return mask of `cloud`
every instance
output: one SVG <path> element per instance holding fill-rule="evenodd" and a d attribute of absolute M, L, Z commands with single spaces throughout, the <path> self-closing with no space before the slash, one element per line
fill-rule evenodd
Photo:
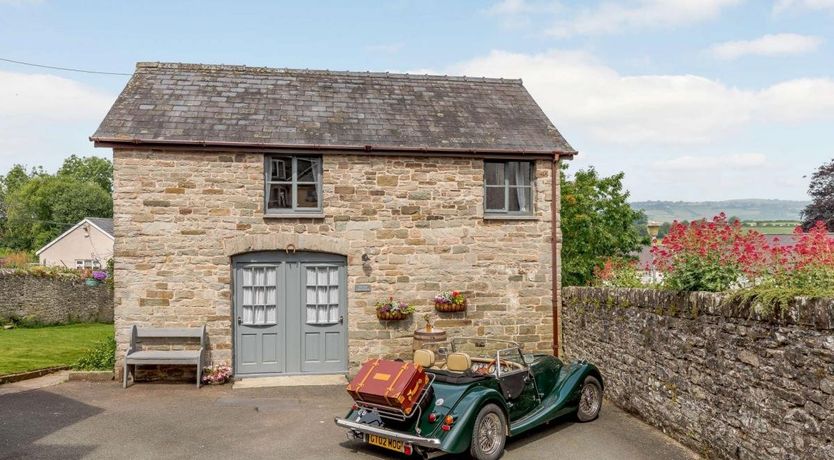
<path fill-rule="evenodd" d="M 703 171 L 711 171 L 724 168 L 758 168 L 768 165 L 768 160 L 765 155 L 758 153 L 746 153 L 748 154 L 714 155 L 685 155 L 670 159 L 657 161 L 652 164 L 652 169 L 659 171 L 670 172 L 684 172 L 689 173 Z"/>
<path fill-rule="evenodd" d="M 652 27 L 671 27 L 697 23 L 717 17 L 724 9 L 739 4 L 743 0 L 634 0 L 629 2 L 604 2 L 591 8 L 582 8 L 565 18 L 560 20 L 546 31 L 550 35 L 561 37 L 580 35 L 611 34 L 625 30 Z"/>
<path fill-rule="evenodd" d="M 774 13 L 780 13 L 789 9 L 819 10 L 834 9 L 834 0 L 778 0 L 774 5 Z"/>
<path fill-rule="evenodd" d="M 7 169 L 14 162 L 47 165 L 81 149 L 89 151 L 91 146 L 87 138 L 95 129 L 115 99 L 114 95 L 105 93 L 70 79 L 44 74 L 28 74 L 4 71 L 0 71 L 0 145 L 0 171 Z"/>
<path fill-rule="evenodd" d="M 538 0 L 540 1 L 526 0 L 501 0 L 485 10 L 486 14 L 500 18 L 502 25 L 507 28 L 515 29 L 527 26 L 531 24 L 533 15 L 539 15 L 543 14 L 552 15 L 562 10 L 562 5 L 558 1 Z"/>
<path fill-rule="evenodd" d="M 461 63 L 440 73 L 480 76 L 522 77 L 526 87 L 558 127 L 566 132 L 582 133 L 584 138 L 613 145 L 640 144 L 684 145 L 711 142 L 734 129 L 753 122 L 770 122 L 779 123 L 834 118 L 834 80 L 825 78 L 788 80 L 759 90 L 736 88 L 706 77 L 688 74 L 672 75 L 642 75 L 626 76 L 601 63 L 588 53 L 572 51 L 554 50 L 538 54 L 527 54 L 493 51 L 487 55 Z"/>
<path fill-rule="evenodd" d="M 787 33 L 781 34 L 771 34 L 750 40 L 729 41 L 713 45 L 709 51 L 716 58 L 727 60 L 732 60 L 746 55 L 775 56 L 809 53 L 816 50 L 823 41 L 820 37 Z"/>

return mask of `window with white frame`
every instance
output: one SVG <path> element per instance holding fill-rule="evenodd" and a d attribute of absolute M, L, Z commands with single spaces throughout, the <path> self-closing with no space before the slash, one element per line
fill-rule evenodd
<path fill-rule="evenodd" d="M 280 214 L 291 214 L 320 213 L 322 209 L 322 157 L 284 155 L 266 156 L 265 207 L 267 213 Z"/>
<path fill-rule="evenodd" d="M 533 161 L 484 161 L 484 176 L 485 191 L 484 208 L 485 215 L 514 216 L 533 215 L 534 165 Z"/>
<path fill-rule="evenodd" d="M 83 269 L 87 268 L 92 269 L 98 269 L 102 267 L 99 261 L 94 259 L 75 259 L 76 269 Z"/>

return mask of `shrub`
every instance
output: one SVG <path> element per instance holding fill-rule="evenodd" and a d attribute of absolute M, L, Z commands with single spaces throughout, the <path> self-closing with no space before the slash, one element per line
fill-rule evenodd
<path fill-rule="evenodd" d="M 112 370 L 115 366 L 115 357 L 116 345 L 115 338 L 112 337 L 98 342 L 81 357 L 77 362 L 73 364 L 73 368 L 77 370 Z"/>
<path fill-rule="evenodd" d="M 34 261 L 30 253 L 23 251 L 11 251 L 4 255 L 0 260 L 0 264 L 3 268 L 18 269 L 24 269 L 28 268 L 30 263 Z"/>
<path fill-rule="evenodd" d="M 594 284 L 600 286 L 606 286 L 632 288 L 644 287 L 638 265 L 638 261 L 612 258 L 608 258 L 603 264 L 594 269 Z"/>
<path fill-rule="evenodd" d="M 664 274 L 664 286 L 672 289 L 688 291 L 724 291 L 735 288 L 782 289 L 800 293 L 832 291 L 834 284 L 834 240 L 829 236 L 824 223 L 819 222 L 806 233 L 798 226 L 794 232 L 796 242 L 792 245 L 783 245 L 777 240 L 772 244 L 760 232 L 743 230 L 739 221 L 729 222 L 723 213 L 709 221 L 698 221 L 687 224 L 674 223 L 660 245 L 652 249 L 656 265 Z"/>

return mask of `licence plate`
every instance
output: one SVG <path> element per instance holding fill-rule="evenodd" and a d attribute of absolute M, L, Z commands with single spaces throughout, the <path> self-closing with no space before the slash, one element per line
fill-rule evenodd
<path fill-rule="evenodd" d="M 370 434 L 368 436 L 368 442 L 369 444 L 381 447 L 402 453 L 405 453 L 407 444 L 403 441 L 396 440 L 381 436 Z"/>

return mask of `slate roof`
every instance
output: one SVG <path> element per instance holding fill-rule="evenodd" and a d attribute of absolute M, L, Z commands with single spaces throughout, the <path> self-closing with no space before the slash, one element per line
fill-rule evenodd
<path fill-rule="evenodd" d="M 124 143 L 227 145 L 254 145 L 266 147 L 316 146 L 321 148 L 360 147 L 379 150 L 405 148 L 433 151 L 450 151 L 554 153 L 571 155 L 577 153 L 560 134 L 523 86 L 521 80 L 360 72 L 347 72 L 262 68 L 239 66 L 168 63 L 138 63 L 134 74 L 91 139 L 101 144 Z"/>
<path fill-rule="evenodd" d="M 112 238 L 114 235 L 114 226 L 112 218 L 87 217 L 86 220 L 91 222 L 102 230 L 109 234 Z"/>

